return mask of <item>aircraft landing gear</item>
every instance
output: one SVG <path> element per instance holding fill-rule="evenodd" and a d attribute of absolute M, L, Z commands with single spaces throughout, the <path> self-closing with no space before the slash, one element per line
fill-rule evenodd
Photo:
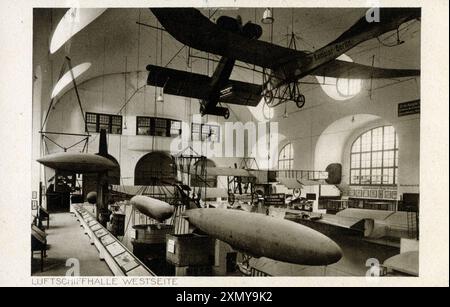
<path fill-rule="evenodd" d="M 301 94 L 300 83 L 297 81 L 293 82 L 280 86 L 274 86 L 270 74 L 263 73 L 263 87 L 262 94 L 265 104 L 270 108 L 276 107 L 280 105 L 289 101 L 293 101 L 299 109 L 303 108 L 306 102 L 305 95 Z"/>
<path fill-rule="evenodd" d="M 230 113 L 229 109 L 226 109 L 224 116 L 225 119 L 229 119 L 230 115 Z"/>
<path fill-rule="evenodd" d="M 228 108 L 224 107 L 219 107 L 207 108 L 205 104 L 203 103 L 201 103 L 200 108 L 200 112 L 202 116 L 208 115 L 212 115 L 221 116 L 225 118 L 225 119 L 229 119 L 230 115 L 230 111 Z"/>
<path fill-rule="evenodd" d="M 306 99 L 304 95 L 302 94 L 298 94 L 295 98 L 295 100 L 294 100 L 296 104 L 296 106 L 300 109 L 305 105 L 306 101 Z"/>

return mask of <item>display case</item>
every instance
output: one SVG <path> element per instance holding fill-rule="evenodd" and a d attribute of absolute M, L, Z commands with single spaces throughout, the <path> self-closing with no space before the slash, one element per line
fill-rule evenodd
<path fill-rule="evenodd" d="M 116 238 L 105 228 L 85 209 L 84 209 L 82 204 L 73 204 L 72 207 L 74 213 L 83 228 L 84 228 L 85 234 L 89 236 L 91 244 L 95 245 L 99 252 L 99 257 L 105 261 L 115 276 L 155 276 L 155 274 L 148 268 L 136 257 Z"/>

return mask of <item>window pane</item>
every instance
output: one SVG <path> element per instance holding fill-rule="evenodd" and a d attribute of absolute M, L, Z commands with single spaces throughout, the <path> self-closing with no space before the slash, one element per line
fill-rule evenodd
<path fill-rule="evenodd" d="M 94 123 L 94 125 L 97 121 L 97 115 L 92 113 L 87 113 L 86 115 L 86 119 L 87 123 Z"/>
<path fill-rule="evenodd" d="M 394 151 L 392 150 L 390 151 L 385 151 L 384 153 L 383 166 L 386 167 L 393 167 L 394 165 Z"/>
<path fill-rule="evenodd" d="M 382 150 L 383 140 L 383 128 L 381 127 L 379 128 L 377 128 L 372 131 L 372 150 Z"/>
<path fill-rule="evenodd" d="M 163 119 L 156 118 L 155 120 L 154 118 L 155 124 L 155 136 L 167 136 L 167 120 Z"/>
<path fill-rule="evenodd" d="M 360 168 L 360 162 L 361 154 L 352 154 L 351 157 L 351 168 Z"/>
<path fill-rule="evenodd" d="M 137 134 L 140 135 L 150 135 L 150 127 L 138 127 Z"/>
<path fill-rule="evenodd" d="M 381 167 L 382 165 L 382 152 L 373 152 L 372 155 L 372 167 Z"/>
<path fill-rule="evenodd" d="M 361 151 L 360 147 L 361 143 L 361 138 L 358 138 L 354 143 L 352 147 L 352 153 L 360 152 Z"/>
<path fill-rule="evenodd" d="M 281 160 L 285 160 L 286 158 L 286 152 L 284 147 L 280 153 L 280 158 Z"/>
<path fill-rule="evenodd" d="M 181 135 L 181 122 L 179 121 L 171 121 L 171 128 L 170 132 L 171 136 L 176 136 Z"/>
<path fill-rule="evenodd" d="M 121 126 L 122 126 L 122 117 L 120 116 L 112 116 L 112 125 Z"/>
<path fill-rule="evenodd" d="M 386 150 L 390 149 L 394 149 L 395 143 L 395 132 L 393 127 L 391 126 L 384 128 L 384 149 Z"/>
<path fill-rule="evenodd" d="M 99 132 L 97 131 L 96 130 L 96 126 L 95 122 L 94 124 L 89 124 L 88 122 L 87 127 L 88 131 L 91 132 Z"/>
<path fill-rule="evenodd" d="M 210 134 L 210 126 L 206 125 L 202 125 L 201 129 L 202 139 L 203 140 L 205 140 L 203 141 L 209 140 Z"/>
<path fill-rule="evenodd" d="M 110 119 L 111 118 L 107 115 L 100 114 L 99 117 L 99 123 L 105 125 L 109 125 Z"/>
<path fill-rule="evenodd" d="M 211 142 L 219 142 L 220 140 L 220 127 L 218 126 L 210 126 L 210 138 Z"/>
<path fill-rule="evenodd" d="M 394 180 L 393 168 L 387 168 L 389 169 L 384 169 L 384 176 L 383 180 L 385 180 L 387 181 L 382 183 L 386 184 L 393 184 Z"/>
<path fill-rule="evenodd" d="M 112 126 L 112 130 L 111 133 L 114 134 L 121 134 L 122 132 L 122 127 L 120 126 Z"/>
<path fill-rule="evenodd" d="M 361 169 L 361 184 L 370 184 L 370 169 Z"/>
<path fill-rule="evenodd" d="M 138 117 L 137 119 L 137 123 L 138 127 L 150 127 L 150 118 L 146 117 Z"/>
<path fill-rule="evenodd" d="M 382 183 L 381 168 L 379 169 L 372 169 L 372 184 L 380 184 Z"/>
<path fill-rule="evenodd" d="M 361 167 L 364 168 L 370 168 L 371 164 L 371 153 L 369 152 L 370 153 L 365 153 L 361 154 Z"/>
<path fill-rule="evenodd" d="M 366 151 L 370 151 L 371 149 L 371 131 L 368 132 L 362 135 L 361 140 L 361 151 L 365 152 Z"/>
<path fill-rule="evenodd" d="M 360 170 L 351 170 L 351 184 L 359 184 L 360 182 L 359 183 L 359 178 Z"/>

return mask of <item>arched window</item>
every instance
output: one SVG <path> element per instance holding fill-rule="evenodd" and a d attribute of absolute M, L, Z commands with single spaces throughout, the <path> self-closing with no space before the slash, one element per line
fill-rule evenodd
<path fill-rule="evenodd" d="M 364 133 L 355 140 L 351 148 L 350 161 L 350 184 L 357 185 L 393 185 L 397 184 L 398 165 L 398 138 L 393 126 L 384 126 L 372 129 Z"/>
<path fill-rule="evenodd" d="M 293 147 L 291 143 L 289 143 L 282 148 L 279 155 L 278 164 L 278 169 L 281 170 L 291 170 L 293 169 L 294 155 Z"/>

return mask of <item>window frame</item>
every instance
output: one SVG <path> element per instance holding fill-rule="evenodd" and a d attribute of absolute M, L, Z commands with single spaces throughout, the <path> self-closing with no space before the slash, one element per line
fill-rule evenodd
<path fill-rule="evenodd" d="M 191 140 L 193 141 L 197 141 L 206 142 L 206 141 L 214 143 L 220 143 L 221 133 L 221 125 L 206 124 L 192 123 L 191 126 Z M 216 129 L 217 133 L 216 139 L 214 140 L 211 139 L 213 129 Z M 198 138 L 196 139 L 194 138 L 194 134 L 198 134 Z M 204 133 L 204 128 L 206 127 L 207 129 L 207 133 Z M 194 131 L 194 127 L 198 127 L 199 129 Z"/>
<path fill-rule="evenodd" d="M 87 132 L 92 133 L 100 133 L 100 126 L 105 124 L 101 123 L 100 122 L 100 116 L 104 116 L 108 118 L 108 128 L 107 132 L 110 134 L 122 135 L 123 129 L 123 116 L 114 114 L 99 113 L 93 112 L 86 112 L 86 128 Z M 113 127 L 120 127 L 120 133 L 114 132 L 113 131 Z M 88 127 L 90 125 L 95 125 L 95 131 L 90 131 Z M 114 124 L 114 119 L 120 119 L 120 125 L 118 124 Z M 89 117 L 91 116 L 95 116 L 95 122 L 90 121 Z"/>
<path fill-rule="evenodd" d="M 136 136 L 147 136 L 166 137 L 175 138 L 181 136 L 182 132 L 182 127 L 181 120 L 172 119 L 168 118 L 157 117 L 145 116 L 136 116 Z M 164 121 L 166 124 L 165 131 L 165 135 L 156 134 L 157 129 L 156 124 L 157 121 Z M 179 123 L 179 134 L 172 134 L 172 126 L 175 122 Z M 140 125 L 140 119 L 144 119 L 149 121 L 149 126 Z M 149 133 L 139 133 L 139 128 L 148 128 Z"/>
<path fill-rule="evenodd" d="M 359 135 L 351 144 L 349 158 L 350 161 L 349 166 L 349 186 L 381 186 L 390 187 L 398 185 L 398 154 L 399 150 L 398 143 L 398 137 L 397 133 L 392 125 L 384 125 L 369 129 Z M 392 128 L 394 132 L 393 135 L 393 148 L 385 148 L 385 132 L 386 128 Z M 374 145 L 374 137 L 373 135 L 374 131 L 381 128 L 381 137 L 378 137 L 381 144 L 381 149 L 373 149 Z M 370 149 L 366 150 L 363 150 L 363 137 L 368 134 L 370 134 Z M 392 160 L 392 166 L 385 166 L 386 153 L 393 153 Z M 374 154 L 377 154 L 381 152 L 380 166 L 374 166 Z M 364 175 L 369 177 L 369 183 L 362 182 L 362 170 L 369 171 L 368 175 Z M 369 154 L 369 167 L 363 166 L 363 155 Z M 353 167 L 354 163 L 353 156 L 359 155 L 358 167 Z M 353 182 L 353 175 L 354 171 L 358 171 L 358 182 Z M 359 151 L 354 151 L 355 143 L 359 141 Z M 380 176 L 380 180 L 375 183 L 373 181 L 373 176 Z M 389 182 L 390 174 L 386 171 L 392 171 L 392 183 Z M 380 175 L 373 175 L 374 170 L 380 171 Z M 388 176 L 387 183 L 385 183 L 385 177 Z"/>

